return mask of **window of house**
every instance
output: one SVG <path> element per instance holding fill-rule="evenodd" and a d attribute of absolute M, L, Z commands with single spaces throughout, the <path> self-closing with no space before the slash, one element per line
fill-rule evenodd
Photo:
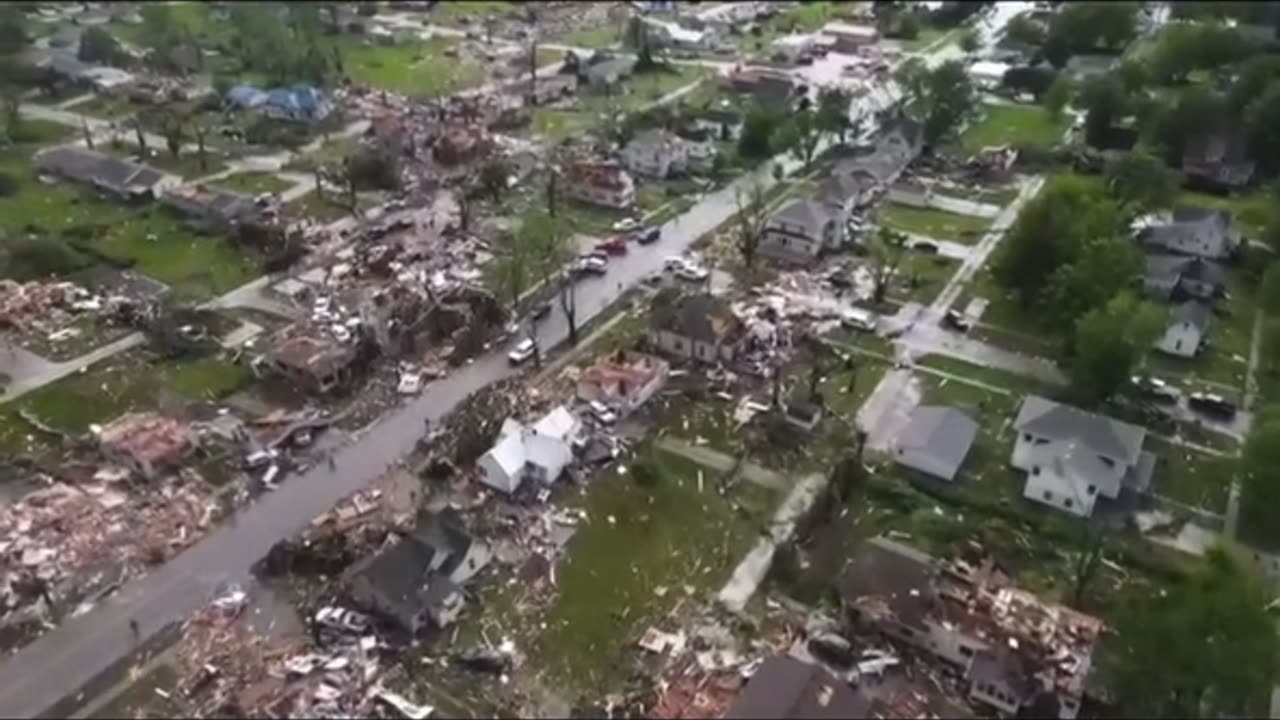
<path fill-rule="evenodd" d="M 1051 501 L 1052 499 L 1052 494 L 1051 492 L 1047 490 L 1043 492 L 1043 499 L 1047 501 Z"/>
<path fill-rule="evenodd" d="M 1182 341 L 1183 340 L 1179 339 L 1175 341 L 1175 351 L 1180 351 L 1182 348 Z"/>
<path fill-rule="evenodd" d="M 1066 498 L 1065 501 L 1065 507 L 1070 508 L 1072 508 L 1074 503 L 1072 499 L 1070 498 Z"/>
<path fill-rule="evenodd" d="M 1032 467 L 1032 475 L 1037 477 L 1040 473 L 1040 466 L 1037 465 Z"/>
<path fill-rule="evenodd" d="M 1087 491 L 1089 495 L 1092 495 L 1096 493 L 1096 486 L 1092 484 L 1088 486 Z"/>

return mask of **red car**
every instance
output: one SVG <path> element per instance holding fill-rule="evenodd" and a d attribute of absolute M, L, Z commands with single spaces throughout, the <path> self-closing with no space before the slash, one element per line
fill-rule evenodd
<path fill-rule="evenodd" d="M 596 252 L 603 252 L 609 255 L 624 255 L 628 252 L 625 240 L 619 237 L 615 237 L 608 240 L 602 241 L 595 246 Z"/>

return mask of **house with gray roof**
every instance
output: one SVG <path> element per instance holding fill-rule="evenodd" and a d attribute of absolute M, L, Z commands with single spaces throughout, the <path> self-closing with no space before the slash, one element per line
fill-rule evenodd
<path fill-rule="evenodd" d="M 840 680 L 818 665 L 807 663 L 786 655 L 777 655 L 767 658 L 752 675 L 724 716 L 731 719 L 778 718 L 795 719 L 834 720 L 869 716 L 871 702 L 864 694 L 856 691 L 847 683 Z"/>
<path fill-rule="evenodd" d="M 672 133 L 662 129 L 655 128 L 637 134 L 622 150 L 620 155 L 623 166 L 633 174 L 655 178 L 664 179 L 686 171 L 689 163 L 689 155 L 687 143 Z"/>
<path fill-rule="evenodd" d="M 1149 248 L 1185 255 L 1190 255 L 1212 260 L 1222 260 L 1232 257 L 1243 243 L 1238 229 L 1234 228 L 1228 211 L 1185 206 L 1175 209 L 1169 222 L 1148 227 L 1140 232 L 1139 238 Z"/>
<path fill-rule="evenodd" d="M 207 229 L 231 230 L 243 224 L 251 223 L 259 217 L 261 210 L 252 198 L 246 195 L 202 184 L 193 184 L 170 188 L 161 193 L 159 198 L 162 203 L 192 218 L 195 223 Z"/>
<path fill-rule="evenodd" d="M 819 186 L 816 196 L 817 200 L 831 208 L 841 219 L 842 224 L 846 223 L 856 211 L 869 203 L 874 197 L 876 189 L 876 179 L 864 171 L 845 174 L 834 174 Z"/>
<path fill-rule="evenodd" d="M 489 563 L 491 552 L 486 544 L 469 536 L 458 513 L 447 510 L 439 515 L 421 515 L 414 530 L 352 566 L 345 576 L 346 592 L 355 604 L 392 622 L 409 635 L 414 635 L 431 625 L 442 627 L 452 624 L 464 605 L 462 585 Z"/>
<path fill-rule="evenodd" d="M 654 346 L 673 357 L 711 363 L 732 361 L 735 356 L 738 344 L 744 335 L 743 325 L 732 312 L 727 302 L 708 293 L 682 294 L 677 290 L 669 289 L 661 292 L 654 298 L 651 314 L 650 339 Z"/>
<path fill-rule="evenodd" d="M 1225 270 L 1220 264 L 1200 257 L 1168 254 L 1152 254 L 1147 256 L 1143 282 L 1145 292 L 1153 298 L 1165 301 L 1187 299 L 1196 299 L 1211 301 L 1222 293 L 1225 281 Z"/>
<path fill-rule="evenodd" d="M 844 241 L 845 225 L 840 216 L 828 205 L 811 199 L 799 199 L 789 203 L 771 215 L 766 223 L 758 248 L 760 254 L 780 261 L 802 264 L 811 263 L 825 249 L 836 247 Z"/>
<path fill-rule="evenodd" d="M 1099 497 L 1116 500 L 1124 489 L 1143 493 L 1149 485 L 1156 457 L 1143 449 L 1146 431 L 1140 427 L 1030 394 L 1025 398 L 1013 425 L 1018 434 L 1011 462 L 1014 467 L 1028 473 L 1023 497 L 1083 517 L 1091 516 Z"/>
<path fill-rule="evenodd" d="M 603 58 L 589 64 L 583 72 L 588 89 L 598 92 L 606 92 L 614 90 L 621 82 L 633 74 L 636 62 L 635 58 L 627 56 Z"/>
<path fill-rule="evenodd" d="M 38 171 L 91 186 L 100 191 L 124 200 L 138 201 L 151 199 L 165 187 L 176 183 L 177 179 L 145 165 L 117 158 L 80 147 L 57 147 L 45 151 L 36 156 L 36 163 Z"/>
<path fill-rule="evenodd" d="M 863 175 L 874 180 L 881 191 L 892 185 L 923 149 L 923 136 L 919 124 L 907 118 L 902 118 L 890 122 L 878 136 L 872 149 L 841 160 L 836 164 L 834 175 Z"/>
<path fill-rule="evenodd" d="M 899 464 L 938 479 L 949 481 L 954 480 L 972 446 L 978 431 L 978 423 L 964 411 L 955 408 L 940 406 L 919 406 L 913 412 L 908 423 L 895 440 L 894 460 Z"/>
<path fill-rule="evenodd" d="M 1212 318 L 1212 307 L 1207 303 L 1193 299 L 1176 306 L 1170 316 L 1164 334 L 1155 342 L 1155 348 L 1164 353 L 1178 357 L 1187 358 L 1194 358 L 1203 347 L 1207 336 Z"/>

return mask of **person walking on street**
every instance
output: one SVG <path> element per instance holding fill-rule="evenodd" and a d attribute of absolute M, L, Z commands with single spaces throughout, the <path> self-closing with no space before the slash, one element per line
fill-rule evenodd
<path fill-rule="evenodd" d="M 131 618 L 129 622 L 130 629 L 135 645 L 140 641 L 140 629 L 136 620 Z"/>

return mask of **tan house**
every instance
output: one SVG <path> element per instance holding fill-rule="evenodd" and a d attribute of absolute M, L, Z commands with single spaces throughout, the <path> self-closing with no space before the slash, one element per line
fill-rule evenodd
<path fill-rule="evenodd" d="M 153 479 L 166 470 L 175 470 L 196 446 L 186 426 L 176 420 L 153 413 L 129 413 L 118 418 L 97 432 L 99 445 L 105 455 L 114 462 L 118 462 L 144 478 Z"/>

